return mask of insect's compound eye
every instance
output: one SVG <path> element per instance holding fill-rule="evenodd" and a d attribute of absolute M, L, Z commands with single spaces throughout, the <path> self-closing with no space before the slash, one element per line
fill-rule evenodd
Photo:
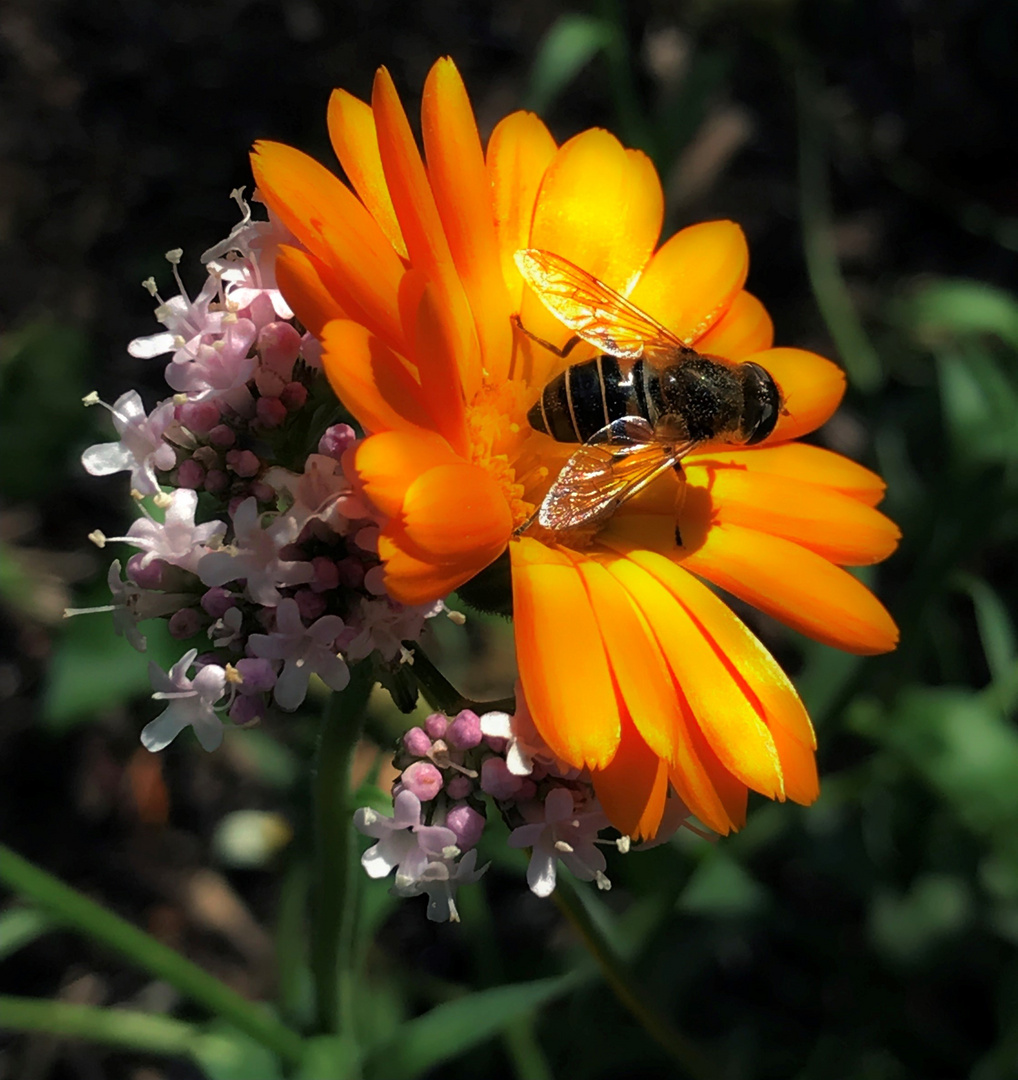
<path fill-rule="evenodd" d="M 772 433 L 776 425 L 780 410 L 780 393 L 772 375 L 759 365 L 750 362 L 742 365 L 743 369 L 744 404 L 743 409 L 743 429 L 746 435 L 746 445 L 752 445 L 760 442 Z"/>

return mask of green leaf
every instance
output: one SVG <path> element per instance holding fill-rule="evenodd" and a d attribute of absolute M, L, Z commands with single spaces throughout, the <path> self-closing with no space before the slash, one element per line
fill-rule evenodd
<path fill-rule="evenodd" d="M 913 962 L 920 959 L 944 939 L 961 931 L 971 919 L 973 912 L 972 896 L 968 884 L 959 877 L 930 873 L 917 878 L 905 894 L 880 893 L 875 898 L 870 914 L 870 934 L 879 948 L 891 958 L 905 962 Z"/>
<path fill-rule="evenodd" d="M 1012 621 L 1006 606 L 997 593 L 981 578 L 966 574 L 959 575 L 958 584 L 972 599 L 984 655 L 994 683 L 1004 683 L 1008 678 L 1018 657 L 1018 645 Z"/>
<path fill-rule="evenodd" d="M 296 1076 L 296 1080 L 344 1080 L 359 1076 L 360 1072 L 360 1059 L 355 1045 L 349 1040 L 339 1036 L 321 1036 L 306 1040 L 304 1061 Z"/>
<path fill-rule="evenodd" d="M 1004 462 L 1018 459 L 1018 382 L 1008 376 L 1001 365 L 988 349 L 975 343 L 967 343 L 938 349 L 935 355 L 943 410 L 957 457 L 984 463 Z"/>
<path fill-rule="evenodd" d="M 373 1048 L 366 1063 L 366 1070 L 370 1075 L 391 1080 L 405 1080 L 422 1075 L 441 1063 L 461 1055 L 506 1029 L 512 1022 L 545 1005 L 573 989 L 581 977 L 576 971 L 562 976 L 488 989 L 438 1006 L 424 1015 L 404 1024 L 393 1039 Z"/>
<path fill-rule="evenodd" d="M 191 1047 L 192 1055 L 210 1080 L 252 1080 L 256 1077 L 260 1080 L 283 1080 L 279 1060 L 266 1048 L 227 1025 L 211 1024 Z"/>
<path fill-rule="evenodd" d="M 91 424 L 81 398 L 88 391 L 84 383 L 87 360 L 87 340 L 80 330 L 39 321 L 0 338 L 0 489 L 10 501 L 30 500 L 54 488 L 66 475 L 74 446 Z"/>
<path fill-rule="evenodd" d="M 36 908 L 20 906 L 15 906 L 0 914 L 0 961 L 54 928 L 55 922 L 51 917 Z"/>
<path fill-rule="evenodd" d="M 712 917 L 727 916 L 745 916 L 760 910 L 767 902 L 767 892 L 740 865 L 719 849 L 714 849 L 699 865 L 679 901 L 678 908 L 683 911 Z"/>
<path fill-rule="evenodd" d="M 899 309 L 900 316 L 918 338 L 930 347 L 961 337 L 989 334 L 1018 349 L 1018 299 L 1007 292 L 984 283 L 959 279 L 944 279 L 931 282 L 916 291 Z"/>
<path fill-rule="evenodd" d="M 581 14 L 567 14 L 559 17 L 550 29 L 539 46 L 531 73 L 527 108 L 542 114 L 574 78 L 598 53 L 610 46 L 613 32 L 611 25 L 603 19 Z"/>
<path fill-rule="evenodd" d="M 936 790 L 965 825 L 996 848 L 998 854 L 1013 863 L 1018 859 L 1018 809 L 1014 800 L 1018 785 L 1018 731 L 985 697 L 958 689 L 917 687 L 904 692 L 894 708 L 886 712 L 871 705 L 858 705 L 849 714 L 849 724 L 899 754 Z"/>

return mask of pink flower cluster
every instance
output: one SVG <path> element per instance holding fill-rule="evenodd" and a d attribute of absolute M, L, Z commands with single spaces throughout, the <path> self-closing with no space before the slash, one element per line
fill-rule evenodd
<path fill-rule="evenodd" d="M 393 788 L 393 816 L 365 807 L 356 812 L 354 822 L 359 831 L 377 841 L 362 855 L 362 864 L 371 878 L 382 878 L 395 870 L 393 893 L 400 896 L 429 895 L 428 918 L 434 921 L 459 921 L 454 897 L 457 886 L 478 880 L 487 867 L 477 868 L 477 847 L 485 828 L 488 806 L 493 806 L 511 828 L 509 847 L 531 849 L 526 881 L 534 895 L 547 898 L 555 889 L 559 861 L 580 881 L 595 881 L 599 889 L 610 889 L 604 846 L 629 850 L 628 838 L 600 839 L 600 832 L 610 828 L 587 775 L 557 760 L 538 735 L 517 685 L 517 713 L 460 711 L 453 719 L 437 712 L 405 733 L 394 763 L 402 771 Z M 668 840 L 690 815 L 684 804 L 673 794 L 656 844 Z"/>
<path fill-rule="evenodd" d="M 127 471 L 141 514 L 122 537 L 91 536 L 100 547 L 115 540 L 138 549 L 123 568 L 117 559 L 108 573 L 116 629 L 141 651 L 147 646 L 137 623 L 164 617 L 174 638 L 193 646 L 167 674 L 153 665 L 154 697 L 172 701 L 142 740 L 152 749 L 161 749 L 185 726 L 193 726 L 206 749 L 219 744 L 223 714 L 243 726 L 261 719 L 271 704 L 288 711 L 301 706 L 313 674 L 335 691 L 349 681 L 348 663 L 376 654 L 390 665 L 402 661 L 404 641 L 418 639 L 428 618 L 446 609 L 442 603 L 415 609 L 395 603 L 385 593 L 377 552 L 378 527 L 343 473 L 342 457 L 358 441 L 319 370 L 317 342 L 299 329 L 274 280 L 275 250 L 287 237 L 276 223 L 252 221 L 248 204 L 236 193 L 243 217 L 227 239 L 203 255 L 207 278 L 192 301 L 178 272 L 179 250 L 167 254 L 180 292 L 164 302 L 152 281 L 145 285 L 158 302 L 155 314 L 164 330 L 130 343 L 130 354 L 146 359 L 170 354 L 164 375 L 173 395 L 146 412 L 139 393 L 129 390 L 108 407 L 119 439 L 87 448 L 81 461 L 93 476 Z M 102 404 L 91 394 L 85 404 Z"/>

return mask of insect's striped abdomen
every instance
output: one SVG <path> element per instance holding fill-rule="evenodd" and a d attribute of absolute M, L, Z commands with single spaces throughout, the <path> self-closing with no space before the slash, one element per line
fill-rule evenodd
<path fill-rule="evenodd" d="M 617 359 L 606 354 L 569 367 L 546 385 L 539 400 L 528 413 L 528 421 L 535 430 L 551 435 L 556 441 L 570 443 L 586 442 L 597 432 L 615 420 L 625 416 L 639 415 L 654 423 L 658 410 L 658 391 L 656 374 L 641 361 L 635 363 L 624 380 Z"/>

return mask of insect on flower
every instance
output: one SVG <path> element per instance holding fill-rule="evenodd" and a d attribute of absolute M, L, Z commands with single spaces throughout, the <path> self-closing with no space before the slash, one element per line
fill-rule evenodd
<path fill-rule="evenodd" d="M 520 249 L 514 258 L 523 276 L 545 305 L 575 335 L 560 349 L 537 337 L 538 342 L 564 358 L 581 339 L 602 350 L 598 356 L 569 366 L 548 383 L 527 416 L 530 426 L 562 443 L 581 443 L 562 469 L 536 512 L 517 532 L 523 533 L 534 521 L 555 532 L 602 524 L 625 502 L 670 468 L 681 469 L 680 459 L 705 442 L 718 441 L 726 444 L 754 445 L 773 432 L 782 406 L 782 392 L 769 372 L 756 363 L 735 363 L 699 354 L 661 324 L 592 275 L 555 253 L 537 249 Z"/>

